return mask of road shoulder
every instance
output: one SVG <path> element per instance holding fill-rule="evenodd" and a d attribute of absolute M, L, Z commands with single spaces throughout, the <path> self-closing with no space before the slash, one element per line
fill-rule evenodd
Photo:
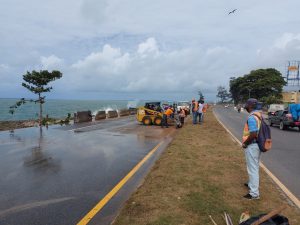
<path fill-rule="evenodd" d="M 223 220 L 222 215 L 224 211 L 228 212 L 233 218 L 235 224 L 237 224 L 240 214 L 248 209 L 252 215 L 254 215 L 269 211 L 282 205 L 287 205 L 288 209 L 282 213 L 289 218 L 291 224 L 300 224 L 300 211 L 283 196 L 278 188 L 268 176 L 262 170 L 261 175 L 261 200 L 257 201 L 249 201 L 242 198 L 247 192 L 243 184 L 247 179 L 243 152 L 226 131 L 217 121 L 210 110 L 205 116 L 205 122 L 201 125 L 186 124 L 184 128 L 180 129 L 172 142 L 155 164 L 151 171 L 146 178 L 144 182 L 126 203 L 119 215 L 116 219 L 114 224 L 146 224 L 150 225 L 159 224 L 210 224 L 209 215 L 213 216 L 218 224 L 222 224 Z"/>

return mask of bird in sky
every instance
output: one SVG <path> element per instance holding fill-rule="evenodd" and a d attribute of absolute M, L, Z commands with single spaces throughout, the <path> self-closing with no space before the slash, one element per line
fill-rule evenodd
<path fill-rule="evenodd" d="M 235 13 L 235 11 L 238 9 L 235 9 L 231 11 L 227 14 L 229 15 Z"/>

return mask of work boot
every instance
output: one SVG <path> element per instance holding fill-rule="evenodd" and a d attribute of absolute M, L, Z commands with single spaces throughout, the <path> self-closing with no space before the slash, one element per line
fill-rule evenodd
<path fill-rule="evenodd" d="M 249 200 L 258 200 L 261 198 L 258 196 L 254 197 L 250 194 L 248 193 L 247 195 L 243 196 L 245 198 Z"/>

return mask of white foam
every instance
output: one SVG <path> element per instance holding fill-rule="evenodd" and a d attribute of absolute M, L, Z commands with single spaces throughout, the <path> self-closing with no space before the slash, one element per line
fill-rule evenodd
<path fill-rule="evenodd" d="M 137 100 L 129 101 L 128 101 L 127 106 L 128 110 L 130 108 L 137 108 L 139 101 L 140 100 L 135 99 Z"/>
<path fill-rule="evenodd" d="M 92 115 L 95 116 L 96 115 L 98 111 L 105 111 L 107 114 L 109 110 L 110 111 L 117 110 L 115 111 L 119 112 L 119 110 L 117 106 L 115 105 L 111 106 L 103 107 L 99 109 L 92 112 Z"/>

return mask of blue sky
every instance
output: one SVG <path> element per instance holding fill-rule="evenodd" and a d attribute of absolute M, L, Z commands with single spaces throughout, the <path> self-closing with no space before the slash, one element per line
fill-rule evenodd
<path fill-rule="evenodd" d="M 184 2 L 177 0 L 122 0 L 82 0 L 78 1 L 64 0 L 40 1 L 36 0 L 20 1 L 0 0 L 1 5 L 0 36 L 0 97 L 30 97 L 30 93 L 21 86 L 22 76 L 26 71 L 46 69 L 51 70 L 57 69 L 63 72 L 63 78 L 52 83 L 54 88 L 51 93 L 47 94 L 48 98 L 74 99 L 190 99 L 197 96 L 197 91 L 201 90 L 208 100 L 215 100 L 217 85 L 228 85 L 229 77 L 243 75 L 253 69 L 271 67 L 275 68 L 284 73 L 287 60 L 300 60 L 300 19 L 298 15 L 300 0 L 258 0 L 240 1 L 236 0 L 216 1 L 191 0 Z M 236 8 L 236 14 L 228 15 L 228 12 Z"/>

